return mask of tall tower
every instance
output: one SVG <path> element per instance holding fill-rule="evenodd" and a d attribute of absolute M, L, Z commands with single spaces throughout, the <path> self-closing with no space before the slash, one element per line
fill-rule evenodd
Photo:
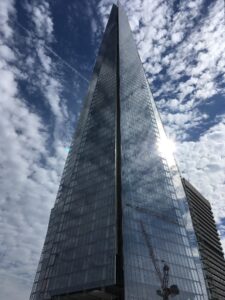
<path fill-rule="evenodd" d="M 121 7 L 113 5 L 82 112 L 71 146 L 62 177 L 55 205 L 52 210 L 47 233 L 31 295 L 30 300 L 105 299 L 146 300 L 170 299 L 171 295 L 178 300 L 203 300 L 207 299 L 201 263 L 187 203 L 180 178 L 173 157 L 166 144 L 166 137 L 152 97 L 127 19 Z"/>
<path fill-rule="evenodd" d="M 205 280 L 207 283 L 209 298 L 211 300 L 221 300 L 225 299 L 225 261 L 223 252 L 212 211 L 211 206 L 208 200 L 203 197 L 190 182 L 183 178 L 182 181 L 188 201 L 194 228 L 199 246 L 199 250 L 205 271 Z"/>

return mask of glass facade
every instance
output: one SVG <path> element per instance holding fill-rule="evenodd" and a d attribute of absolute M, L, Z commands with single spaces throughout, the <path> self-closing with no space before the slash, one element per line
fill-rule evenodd
<path fill-rule="evenodd" d="M 174 299 L 181 300 L 195 299 L 199 300 L 207 299 L 205 287 L 202 281 L 202 271 L 196 263 L 200 263 L 196 246 L 196 242 L 191 225 L 187 226 L 188 216 L 188 211 L 184 194 L 180 188 L 182 188 L 175 163 L 170 154 L 166 152 L 166 139 L 143 69 L 127 19 L 121 7 L 119 13 L 119 53 L 121 125 L 121 175 L 123 222 L 123 247 L 125 300 L 136 300 L 163 299 L 159 294 L 163 279 L 163 267 L 165 263 L 169 266 L 169 285 L 177 285 L 180 292 Z M 165 148 L 162 152 L 160 148 Z"/>
<path fill-rule="evenodd" d="M 121 8 L 114 5 L 106 29 L 77 129 L 74 136 L 61 181 L 55 205 L 51 213 L 48 229 L 30 300 L 65 299 L 96 299 L 154 300 L 162 299 L 163 272 L 162 268 L 166 264 L 169 268 L 169 286 L 177 285 L 180 292 L 175 299 L 180 300 L 207 300 L 198 251 L 188 208 L 177 169 L 172 156 L 162 152 L 160 146 L 166 137 L 148 85 L 126 16 Z M 90 295 L 94 290 L 103 293 L 99 297 L 95 294 Z"/>
<path fill-rule="evenodd" d="M 116 70 L 117 66 L 117 10 L 113 9 L 97 61 L 87 97 L 65 166 L 55 205 L 51 213 L 48 229 L 30 300 L 50 299 L 55 295 L 66 294 L 103 286 L 114 285 L 116 281 L 116 230 L 115 171 L 115 115 L 117 91 L 117 74 Z"/>

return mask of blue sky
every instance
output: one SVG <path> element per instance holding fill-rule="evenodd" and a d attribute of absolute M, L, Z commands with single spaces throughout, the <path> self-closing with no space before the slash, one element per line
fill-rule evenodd
<path fill-rule="evenodd" d="M 113 1 L 102 0 L 64 1 L 28 1 L 0 0 L 0 113 L 0 163 L 1 167 L 0 182 L 1 197 L 0 202 L 0 233 L 1 237 L 0 260 L 0 299 L 23 300 L 28 299 L 33 279 L 46 231 L 50 210 L 53 205 L 71 137 L 78 118 L 82 100 L 85 95 L 101 39 Z M 196 0 L 192 1 L 128 0 L 121 2 L 126 11 L 150 85 L 168 135 L 176 144 L 175 156 L 182 174 L 188 179 L 210 200 L 221 237 L 225 249 L 225 175 L 225 104 L 224 97 L 225 77 L 224 0 L 210 1 Z"/>

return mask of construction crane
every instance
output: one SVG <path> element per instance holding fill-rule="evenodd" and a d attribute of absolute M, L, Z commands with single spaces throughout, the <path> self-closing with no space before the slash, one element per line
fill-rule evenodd
<path fill-rule="evenodd" d="M 156 272 L 158 277 L 161 284 L 161 289 L 157 290 L 156 293 L 165 300 L 169 300 L 169 296 L 175 296 L 179 294 L 179 290 L 177 285 L 172 284 L 169 288 L 169 268 L 168 264 L 164 263 L 163 270 L 163 276 L 162 274 L 155 255 L 150 238 L 147 233 L 145 229 L 144 225 L 142 221 L 140 221 L 141 225 L 141 229 L 144 237 L 149 250 L 149 254 L 153 263 Z"/>

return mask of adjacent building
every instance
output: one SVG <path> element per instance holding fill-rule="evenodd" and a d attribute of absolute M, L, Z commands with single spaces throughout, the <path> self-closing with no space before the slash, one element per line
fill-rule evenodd
<path fill-rule="evenodd" d="M 196 188 L 185 179 L 183 178 L 182 180 L 185 191 L 189 205 L 194 228 L 196 235 L 199 247 L 199 249 L 204 268 L 204 273 L 205 279 L 207 283 L 208 289 L 209 299 L 216 300 L 221 300 L 225 299 L 225 261 L 224 256 L 216 226 L 212 211 L 211 206 L 208 200 L 203 197 L 196 189 Z"/>
<path fill-rule="evenodd" d="M 166 300 L 174 296 L 176 300 L 208 300 L 203 274 L 202 265 L 197 247 L 197 242 L 191 220 L 187 201 L 179 174 L 167 141 L 137 50 L 125 13 L 120 6 L 113 5 L 94 69 L 88 92 L 66 162 L 55 204 L 51 212 L 48 229 L 33 287 L 30 300 L 42 300 L 53 299 L 57 300 L 84 299 Z"/>

